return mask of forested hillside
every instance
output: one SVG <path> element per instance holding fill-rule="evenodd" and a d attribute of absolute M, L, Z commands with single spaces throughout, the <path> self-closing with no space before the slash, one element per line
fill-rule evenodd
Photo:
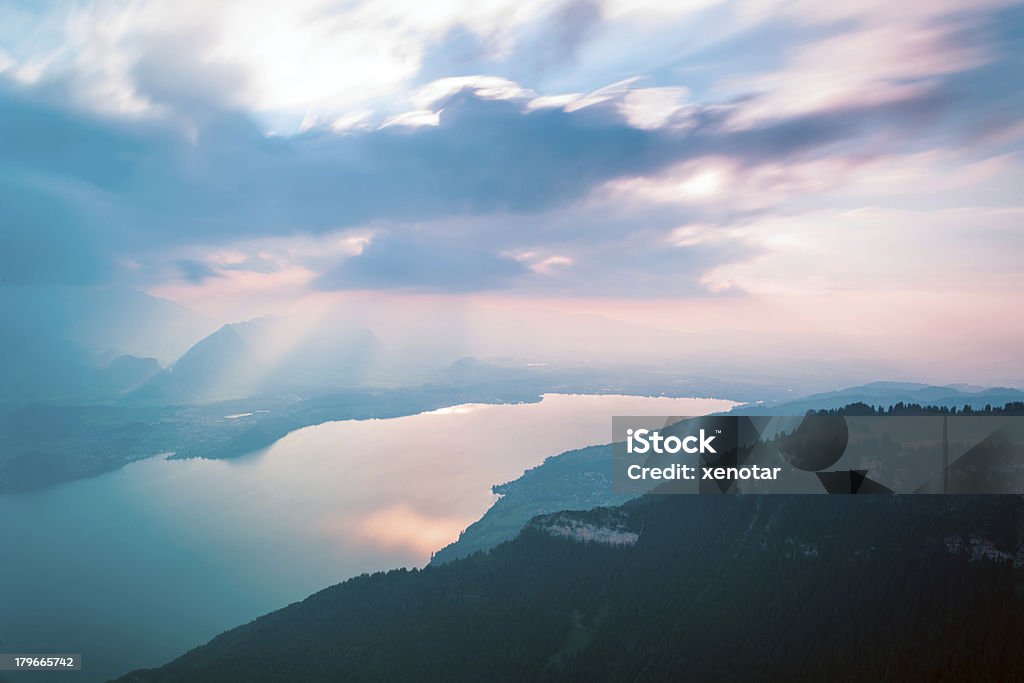
<path fill-rule="evenodd" d="M 504 681 L 827 680 L 1020 680 L 1024 673 L 1019 634 L 1024 633 L 1024 500 L 1017 496 L 955 497 L 911 496 L 652 496 L 615 508 L 536 517 L 516 540 L 448 564 L 358 577 L 222 635 L 160 669 L 131 673 L 122 682 L 220 681 Z"/>

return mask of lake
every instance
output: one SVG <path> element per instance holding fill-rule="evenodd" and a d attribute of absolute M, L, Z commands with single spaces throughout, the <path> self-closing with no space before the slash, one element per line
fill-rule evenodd
<path fill-rule="evenodd" d="M 72 482 L 38 492 L 0 496 L 0 653 L 82 653 L 83 672 L 68 675 L 80 682 L 103 680 L 135 668 L 159 665 L 222 632 L 361 572 L 426 564 L 432 552 L 456 539 L 461 530 L 482 516 L 495 499 L 489 487 L 518 477 L 523 471 L 562 451 L 610 441 L 612 415 L 697 415 L 730 408 L 734 403 L 722 400 L 550 394 L 535 404 L 467 404 L 395 419 L 331 422 L 294 431 L 262 451 L 232 460 L 169 460 L 160 455 L 91 479 Z M 43 674 L 23 674 L 21 679 L 4 672 L 0 679 L 41 681 Z M 252 414 L 241 413 L 224 417 L 243 420 Z"/>

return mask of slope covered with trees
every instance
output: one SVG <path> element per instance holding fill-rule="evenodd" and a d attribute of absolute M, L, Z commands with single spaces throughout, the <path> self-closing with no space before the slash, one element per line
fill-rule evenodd
<path fill-rule="evenodd" d="M 620 507 L 536 517 L 515 540 L 445 565 L 360 576 L 222 635 L 160 669 L 130 673 L 121 681 L 488 681 L 841 680 L 1019 680 L 1024 674 L 1019 634 L 1024 632 L 1024 500 L 1017 496 L 650 496 Z"/>

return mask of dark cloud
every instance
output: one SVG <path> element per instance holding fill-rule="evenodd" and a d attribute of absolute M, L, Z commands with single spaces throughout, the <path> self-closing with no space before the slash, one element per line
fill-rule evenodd
<path fill-rule="evenodd" d="M 419 237 L 408 238 L 390 236 L 373 242 L 359 255 L 348 259 L 319 278 L 314 284 L 318 289 L 413 289 L 453 291 L 457 292 L 493 289 L 505 286 L 528 271 L 515 260 L 461 244 L 442 244 Z"/>
<path fill-rule="evenodd" d="M 191 259 L 179 259 L 175 264 L 179 272 L 186 281 L 193 283 L 201 283 L 209 279 L 217 276 L 217 272 L 205 263 Z"/>
<path fill-rule="evenodd" d="M 217 59 L 196 47 L 215 43 L 215 36 L 209 27 L 197 26 L 184 33 L 168 33 L 149 37 L 132 68 L 133 83 L 140 96 L 171 110 L 189 115 L 192 119 L 201 118 L 228 103 L 240 101 L 249 81 L 247 73 L 236 64 Z"/>
<path fill-rule="evenodd" d="M 534 82 L 545 75 L 564 76 L 565 68 L 573 63 L 582 47 L 602 30 L 601 3 L 594 0 L 570 0 L 557 4 L 553 3 L 545 19 L 525 28 L 510 50 L 507 44 L 495 45 L 489 36 L 481 35 L 461 26 L 452 27 L 437 44 L 427 47 L 416 81 L 423 86 L 437 79 L 458 75 L 499 73 L 513 80 L 521 82 Z"/>
<path fill-rule="evenodd" d="M 554 9 L 546 22 L 542 22 L 535 35 L 529 36 L 518 46 L 517 53 L 512 59 L 528 66 L 534 79 L 546 72 L 574 62 L 581 47 L 600 30 L 602 16 L 600 3 L 590 0 L 571 0 Z"/>
<path fill-rule="evenodd" d="M 0 172 L 0 285 L 67 284 L 89 284 L 104 280 L 109 266 L 109 256 L 102 249 L 102 228 L 97 219 L 103 212 L 86 192 L 65 180 L 44 177 L 15 178 Z"/>
<path fill-rule="evenodd" d="M 426 222 L 485 215 L 537 215 L 583 198 L 595 187 L 611 179 L 652 174 L 674 163 L 713 154 L 726 156 L 747 167 L 833 151 L 838 144 L 855 148 L 864 134 L 887 131 L 919 134 L 956 104 L 949 91 L 937 88 L 919 98 L 878 106 L 855 107 L 766 123 L 758 128 L 736 130 L 726 124 L 745 103 L 691 110 L 689 126 L 644 130 L 629 126 L 611 101 L 570 112 L 557 108 L 530 110 L 523 101 L 485 100 L 465 90 L 444 101 L 439 125 L 411 129 L 399 126 L 341 135 L 320 129 L 289 137 L 267 137 L 250 117 L 190 94 L 186 72 L 166 65 L 173 43 L 154 52 L 160 59 L 141 60 L 136 71 L 144 92 L 193 115 L 186 126 L 177 117 L 107 120 L 69 105 L 54 82 L 31 89 L 0 85 L 0 240 L 0 278 L 8 282 L 80 282 L 107 279 L 119 258 L 246 238 L 324 232 L 366 223 Z M 438 248 L 427 241 L 376 243 L 338 273 L 323 277 L 320 286 L 423 286 L 454 289 L 497 286 L 522 274 L 489 245 L 511 242 L 510 235 L 478 235 Z M 592 7 L 565 5 L 567 26 L 583 37 Z M 532 219 L 520 220 L 513 236 L 532 242 L 548 240 L 544 235 L 528 236 Z M 490 259 L 493 278 L 464 264 Z M 189 279 L 208 277 L 193 264 L 181 271 Z M 228 75 L 203 80 L 202 91 Z M 433 263 L 447 263 L 451 273 L 438 272 Z"/>

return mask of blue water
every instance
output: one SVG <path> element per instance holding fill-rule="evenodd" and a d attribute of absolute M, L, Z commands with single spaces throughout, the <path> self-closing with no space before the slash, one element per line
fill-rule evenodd
<path fill-rule="evenodd" d="M 612 414 L 693 415 L 730 407 L 726 401 L 608 396 L 548 395 L 537 404 L 460 406 L 396 419 L 336 422 L 295 431 L 265 450 L 232 461 L 146 459 L 109 474 L 32 493 L 0 496 L 0 653 L 82 653 L 83 672 L 52 674 L 53 680 L 101 681 L 136 668 L 159 665 L 231 628 L 361 572 L 427 563 L 431 552 L 456 538 L 460 530 L 480 517 L 494 499 L 489 486 L 513 479 L 551 454 L 609 440 Z M 44 681 L 46 674 L 3 674 L 0 679 Z"/>

